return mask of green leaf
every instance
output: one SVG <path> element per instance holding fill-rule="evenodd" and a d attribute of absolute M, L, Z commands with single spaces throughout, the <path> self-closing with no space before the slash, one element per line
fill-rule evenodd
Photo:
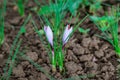
<path fill-rule="evenodd" d="M 101 31 L 106 31 L 111 25 L 111 23 L 114 19 L 114 17 L 110 16 L 104 16 L 100 17 L 94 16 L 90 16 L 90 18 L 96 25 L 97 23 L 97 25 Z"/>
<path fill-rule="evenodd" d="M 24 6 L 23 1 L 25 0 L 18 0 L 17 3 L 18 10 L 20 15 L 23 16 L 24 14 Z"/>
<path fill-rule="evenodd" d="M 21 27 L 20 29 L 20 33 L 26 33 L 26 31 L 25 27 Z"/>
<path fill-rule="evenodd" d="M 0 33 L 0 45 L 3 44 L 4 40 L 4 34 Z"/>
<path fill-rule="evenodd" d="M 51 12 L 55 12 L 54 11 L 55 4 L 50 4 L 52 5 L 46 5 L 41 7 L 38 12 L 40 16 L 41 15 L 47 15 L 53 13 Z"/>
<path fill-rule="evenodd" d="M 90 5 L 90 1 L 88 0 L 82 0 L 82 3 L 86 5 L 86 6 Z"/>
<path fill-rule="evenodd" d="M 86 34 L 87 33 L 91 30 L 90 29 L 86 29 L 86 30 L 82 28 L 78 28 L 79 32 Z"/>
<path fill-rule="evenodd" d="M 71 13 L 71 14 L 75 16 L 76 15 L 76 11 L 80 4 L 81 2 L 82 4 L 82 0 L 74 0 L 76 1 L 72 0 L 68 0 L 68 9 Z"/>
<path fill-rule="evenodd" d="M 99 20 L 99 17 L 95 16 L 90 16 L 90 18 L 91 20 L 96 22 L 97 21 Z"/>

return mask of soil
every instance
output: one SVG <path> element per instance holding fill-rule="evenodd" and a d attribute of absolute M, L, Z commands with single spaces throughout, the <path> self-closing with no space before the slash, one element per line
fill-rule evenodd
<path fill-rule="evenodd" d="M 40 40 L 39 36 L 35 32 L 31 23 L 30 21 L 26 26 L 26 33 L 21 36 L 22 42 L 22 44 L 20 50 L 25 50 L 25 54 L 31 59 L 42 67 L 42 69 L 46 71 L 47 73 L 51 75 L 55 78 L 59 80 L 63 80 L 67 78 L 74 77 L 74 79 L 72 80 L 81 80 L 80 78 L 84 78 L 82 80 L 119 80 L 118 69 L 119 71 L 120 67 L 118 60 L 117 62 L 118 57 L 116 55 L 114 51 L 114 48 L 106 41 L 96 36 L 95 34 L 99 33 L 99 31 L 92 22 L 88 19 L 81 25 L 84 27 L 89 28 L 92 30 L 87 34 L 82 34 L 77 31 L 74 34 L 65 47 L 66 48 L 64 66 L 65 68 L 63 73 L 62 74 L 58 71 L 53 73 L 51 69 L 51 64 L 49 60 L 49 57 L 45 48 L 44 47 L 44 46 Z M 29 15 L 27 13 L 27 9 L 24 17 L 21 17 L 15 9 L 16 6 L 12 5 L 8 2 L 7 9 L 7 11 L 5 19 L 5 40 L 3 44 L 0 49 L 0 75 L 1 77 L 4 73 L 3 70 L 5 66 L 5 64 L 8 58 L 11 46 L 12 46 L 13 41 L 25 19 L 25 16 Z M 49 80 L 48 76 L 44 73 L 41 71 L 40 71 L 35 67 L 27 60 L 26 60 L 20 56 L 18 56 L 18 59 L 20 60 L 16 60 L 16 64 L 14 68 L 13 66 L 12 76 L 11 74 L 10 80 Z M 37 24 L 39 29 L 41 28 L 39 21 L 39 19 L 34 16 L 34 19 Z M 35 6 L 35 3 L 31 1 L 30 1 L 27 6 L 30 7 Z M 43 39 L 45 38 L 44 36 Z"/>

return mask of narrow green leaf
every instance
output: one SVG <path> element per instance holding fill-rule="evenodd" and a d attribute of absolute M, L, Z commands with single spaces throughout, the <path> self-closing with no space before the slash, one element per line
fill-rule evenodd
<path fill-rule="evenodd" d="M 24 4 L 23 1 L 25 0 L 18 0 L 17 3 L 18 10 L 20 15 L 23 16 L 24 14 L 24 10 L 25 12 L 24 8 Z"/>
<path fill-rule="evenodd" d="M 79 32 L 86 34 L 87 33 L 91 30 L 90 29 L 86 29 L 86 30 L 82 28 L 78 28 Z"/>

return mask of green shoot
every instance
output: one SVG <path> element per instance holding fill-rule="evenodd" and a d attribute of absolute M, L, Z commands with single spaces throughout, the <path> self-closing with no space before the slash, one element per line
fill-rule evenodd
<path fill-rule="evenodd" d="M 82 33 L 86 34 L 91 30 L 89 29 L 88 29 L 78 28 L 79 32 Z"/>
<path fill-rule="evenodd" d="M 16 3 L 18 10 L 19 13 L 22 17 L 25 13 L 25 11 L 24 0 L 17 0 L 17 3 Z"/>
<path fill-rule="evenodd" d="M 108 41 L 112 44 L 118 56 L 120 56 L 120 47 L 119 43 L 118 30 L 119 25 L 118 24 L 120 18 L 118 17 L 120 17 L 119 12 L 120 14 L 119 8 L 113 7 L 111 9 L 110 16 L 107 12 L 106 16 L 100 17 L 92 16 L 90 17 L 93 22 L 97 25 L 98 29 L 100 29 L 101 30 L 103 34 L 102 38 L 103 38 Z"/>
<path fill-rule="evenodd" d="M 7 0 L 4 0 L 2 8 L 0 8 L 0 46 L 3 44 L 4 40 L 4 18 L 6 10 L 6 8 Z"/>
<path fill-rule="evenodd" d="M 8 73 L 6 77 L 6 80 L 10 80 L 9 79 L 12 73 L 13 68 L 15 64 L 15 60 L 19 51 L 19 50 L 21 43 L 21 39 L 17 44 L 17 46 L 15 50 L 14 55 L 12 57 L 12 61 L 11 59 L 9 70 L 8 68 Z"/>

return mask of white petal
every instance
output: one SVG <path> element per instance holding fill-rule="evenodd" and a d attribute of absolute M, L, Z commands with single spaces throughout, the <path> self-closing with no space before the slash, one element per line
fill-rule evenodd
<path fill-rule="evenodd" d="M 72 33 L 73 29 L 73 28 L 69 26 L 71 25 L 67 25 L 64 32 L 62 40 L 63 41 L 63 45 L 64 45 L 68 42 L 69 38 L 69 35 Z"/>
<path fill-rule="evenodd" d="M 53 33 L 50 27 L 48 26 L 44 26 L 44 30 L 46 34 L 46 36 L 48 40 L 48 41 L 51 45 L 52 47 L 53 45 Z"/>

